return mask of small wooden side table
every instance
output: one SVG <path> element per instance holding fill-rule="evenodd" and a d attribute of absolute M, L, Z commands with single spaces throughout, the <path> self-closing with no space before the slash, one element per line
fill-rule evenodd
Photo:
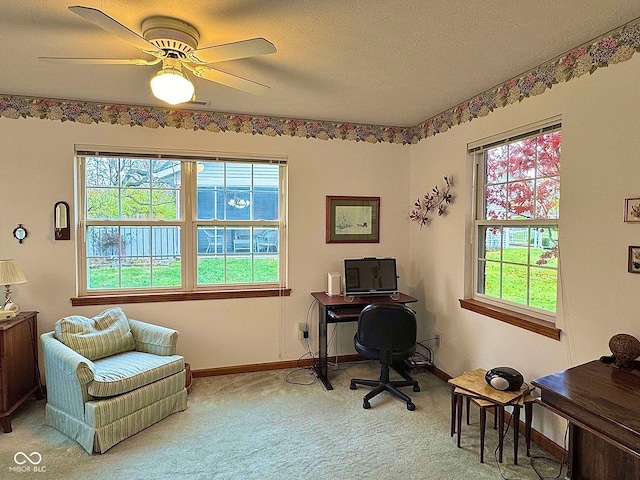
<path fill-rule="evenodd" d="M 0 321 L 0 420 L 4 433 L 12 432 L 11 421 L 11 414 L 33 394 L 39 399 L 43 399 L 38 367 L 38 358 L 37 311 L 23 312 L 8 320 Z"/>
<path fill-rule="evenodd" d="M 503 452 L 504 410 L 507 405 L 513 407 L 514 453 L 514 464 L 517 464 L 520 408 L 524 405 L 525 409 L 525 435 L 527 446 L 527 455 L 529 455 L 532 417 L 532 406 L 535 399 L 528 394 L 532 388 L 525 384 L 519 391 L 502 391 L 495 389 L 488 385 L 485 379 L 486 369 L 477 369 L 447 381 L 452 386 L 451 397 L 451 435 L 453 436 L 455 429 L 454 418 L 457 424 L 457 446 L 460 447 L 461 425 L 463 399 L 467 398 L 467 416 L 468 412 L 470 399 L 479 405 L 484 416 L 481 420 L 481 440 L 483 440 L 486 417 L 486 408 L 494 407 L 498 416 L 499 450 L 499 462 L 502 462 Z M 482 444 L 481 462 L 484 458 Z"/>

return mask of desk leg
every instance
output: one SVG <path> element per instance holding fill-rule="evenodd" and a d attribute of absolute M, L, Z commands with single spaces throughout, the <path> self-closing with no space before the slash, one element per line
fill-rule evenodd
<path fill-rule="evenodd" d="M 318 338 L 319 356 L 318 363 L 315 368 L 315 371 L 318 378 L 327 390 L 332 390 L 333 388 L 328 379 L 328 373 L 327 352 L 328 348 L 327 343 L 327 308 L 319 301 L 318 324 Z"/>
<path fill-rule="evenodd" d="M 513 411 L 512 416 L 513 424 L 514 446 L 514 465 L 517 465 L 518 455 L 519 431 L 520 405 L 513 405 Z"/>

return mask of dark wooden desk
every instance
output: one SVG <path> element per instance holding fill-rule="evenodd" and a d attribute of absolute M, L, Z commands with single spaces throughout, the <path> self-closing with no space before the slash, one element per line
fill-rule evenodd
<path fill-rule="evenodd" d="M 597 360 L 540 378 L 531 383 L 541 389 L 541 404 L 569 421 L 569 461 L 567 479 L 576 480 L 640 480 L 640 370 L 625 371 Z"/>
<path fill-rule="evenodd" d="M 319 357 L 318 363 L 314 368 L 317 376 L 328 391 L 334 389 L 328 379 L 327 351 L 328 347 L 327 342 L 327 325 L 330 323 L 337 323 L 357 321 L 361 310 L 367 305 L 375 303 L 400 303 L 404 304 L 409 303 L 416 302 L 417 299 L 403 293 L 391 295 L 369 295 L 353 297 L 345 297 L 344 295 L 330 296 L 325 292 L 312 292 L 311 294 L 318 302 L 319 308 L 318 327 Z"/>

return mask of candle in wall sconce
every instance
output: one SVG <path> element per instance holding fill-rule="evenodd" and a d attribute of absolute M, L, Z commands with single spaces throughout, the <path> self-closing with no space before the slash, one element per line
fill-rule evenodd
<path fill-rule="evenodd" d="M 70 240 L 69 208 L 68 203 L 61 201 L 54 204 L 54 236 L 55 240 Z"/>

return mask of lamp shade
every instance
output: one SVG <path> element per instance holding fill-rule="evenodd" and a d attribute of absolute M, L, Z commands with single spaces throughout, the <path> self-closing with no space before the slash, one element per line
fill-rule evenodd
<path fill-rule="evenodd" d="M 4 259 L 0 261 L 0 285 L 10 285 L 23 283 L 27 282 L 27 280 L 15 261 L 12 259 Z"/>
<path fill-rule="evenodd" d="M 155 77 L 151 78 L 150 85 L 153 94 L 156 98 L 173 105 L 186 102 L 192 99 L 194 94 L 194 87 L 190 80 L 185 77 L 183 73 L 175 69 L 169 68 L 160 70 Z"/>

